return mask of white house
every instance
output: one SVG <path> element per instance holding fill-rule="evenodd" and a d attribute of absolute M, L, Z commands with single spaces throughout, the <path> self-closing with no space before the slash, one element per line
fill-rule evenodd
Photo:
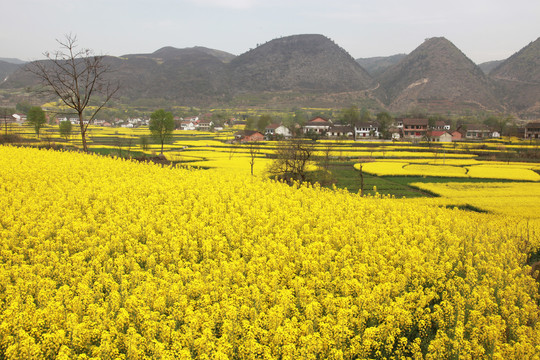
<path fill-rule="evenodd" d="M 214 125 L 213 121 L 199 121 L 199 123 L 197 125 L 197 129 L 203 131 L 209 131 L 212 127 Z"/>
<path fill-rule="evenodd" d="M 351 126 L 345 125 L 333 125 L 327 130 L 326 135 L 330 137 L 340 137 L 338 138 L 345 137 L 353 137 L 355 129 Z"/>
<path fill-rule="evenodd" d="M 23 114 L 13 114 L 12 117 L 16 119 L 14 120 L 18 123 L 22 123 L 27 121 L 27 116 Z"/>
<path fill-rule="evenodd" d="M 436 120 L 433 127 L 433 130 L 444 130 L 449 131 L 450 129 L 450 124 L 447 124 L 445 121 L 441 120 Z"/>
<path fill-rule="evenodd" d="M 70 121 L 72 125 L 78 125 L 79 123 L 79 119 L 77 118 L 69 118 L 69 122 Z"/>
<path fill-rule="evenodd" d="M 362 123 L 355 126 L 355 139 L 370 138 L 379 138 L 380 136 L 378 125 L 374 123 Z"/>
<path fill-rule="evenodd" d="M 182 121 L 180 126 L 181 130 L 196 130 L 195 123 L 194 123 L 190 121 Z"/>
<path fill-rule="evenodd" d="M 290 138 L 292 135 L 291 131 L 286 127 L 280 124 L 269 124 L 265 129 L 265 136 L 268 138 L 272 138 L 276 136 L 281 136 L 285 138 Z"/>
<path fill-rule="evenodd" d="M 468 139 L 482 139 L 489 138 L 492 136 L 493 132 L 487 125 L 483 124 L 467 124 L 465 125 L 464 125 L 466 132 L 465 137 Z"/>
<path fill-rule="evenodd" d="M 303 126 L 303 132 L 306 133 L 311 133 L 322 134 L 326 133 L 332 125 L 332 122 L 321 117 L 316 117 L 308 122 L 307 124 Z"/>

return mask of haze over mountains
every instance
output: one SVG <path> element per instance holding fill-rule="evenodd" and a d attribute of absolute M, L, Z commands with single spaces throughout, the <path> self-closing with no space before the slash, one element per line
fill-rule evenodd
<path fill-rule="evenodd" d="M 374 110 L 386 109 L 393 112 L 406 112 L 414 108 L 432 112 L 484 111 L 515 114 L 519 116 L 532 118 L 540 116 L 540 38 L 528 45 L 505 61 L 482 64 L 484 71 L 448 40 L 440 37 L 427 39 L 409 54 L 355 60 L 345 50 L 323 35 L 308 34 L 290 36 L 272 40 L 238 56 L 223 51 L 199 47 L 181 49 L 167 47 L 150 54 L 132 54 L 119 57 L 107 57 L 107 61 L 117 70 L 111 75 L 122 83 L 121 96 L 132 101 L 143 99 L 164 99 L 178 105 L 209 106 L 323 106 L 336 108 L 367 103 Z M 14 90 L 36 86 L 35 80 L 18 65 L 0 60 L 0 90 Z"/>

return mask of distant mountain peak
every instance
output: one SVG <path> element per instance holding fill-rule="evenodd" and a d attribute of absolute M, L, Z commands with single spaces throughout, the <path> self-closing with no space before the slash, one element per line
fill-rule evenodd
<path fill-rule="evenodd" d="M 365 90 L 373 86 L 375 82 L 367 72 L 353 59 L 351 55 L 326 36 L 318 34 L 300 34 L 274 39 L 235 58 L 231 63 L 233 70 L 233 77 L 240 88 L 255 91 L 291 90 L 311 90 L 315 91 L 328 90 L 341 92 Z"/>
<path fill-rule="evenodd" d="M 444 37 L 433 37 L 427 39 L 413 51 L 398 63 L 383 73 L 380 77 L 381 84 L 386 91 L 386 102 L 393 110 L 404 111 L 415 106 L 421 106 L 433 111 L 444 111 L 459 107 L 482 110 L 496 108 L 500 109 L 500 105 L 495 96 L 491 84 L 482 70 L 460 51 L 454 44 Z"/>

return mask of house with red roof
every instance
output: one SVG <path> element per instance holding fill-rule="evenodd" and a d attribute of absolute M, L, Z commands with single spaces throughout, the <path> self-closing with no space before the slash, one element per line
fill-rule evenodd
<path fill-rule="evenodd" d="M 241 130 L 243 131 L 239 131 L 234 134 L 235 140 L 235 141 L 242 142 L 248 142 L 263 141 L 265 136 L 261 133 L 257 131 L 249 130 Z"/>
<path fill-rule="evenodd" d="M 303 126 L 303 132 L 306 133 L 310 133 L 323 134 L 327 132 L 330 128 L 332 126 L 332 122 L 329 120 L 325 119 L 321 117 L 315 117 Z"/>
<path fill-rule="evenodd" d="M 432 130 L 428 132 L 428 134 L 430 141 L 435 142 L 452 142 L 453 138 L 452 134 L 445 130 Z"/>

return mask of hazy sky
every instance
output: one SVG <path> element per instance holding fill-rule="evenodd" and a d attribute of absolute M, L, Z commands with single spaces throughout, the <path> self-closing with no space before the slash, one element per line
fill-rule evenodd
<path fill-rule="evenodd" d="M 2 28 L 0 32 L 0 56 L 31 60 L 43 58 L 43 52 L 59 49 L 56 40 L 69 33 L 77 35 L 81 47 L 93 49 L 96 53 L 117 56 L 133 53 L 150 53 L 164 46 L 183 47 L 203 46 L 229 52 L 238 55 L 272 39 L 283 36 L 312 33 L 322 34 L 330 38 L 350 53 L 354 58 L 392 55 L 398 53 L 410 53 L 428 37 L 443 36 L 451 41 L 476 63 L 507 58 L 540 36 L 540 0 L 294 0 L 1 0 Z"/>

